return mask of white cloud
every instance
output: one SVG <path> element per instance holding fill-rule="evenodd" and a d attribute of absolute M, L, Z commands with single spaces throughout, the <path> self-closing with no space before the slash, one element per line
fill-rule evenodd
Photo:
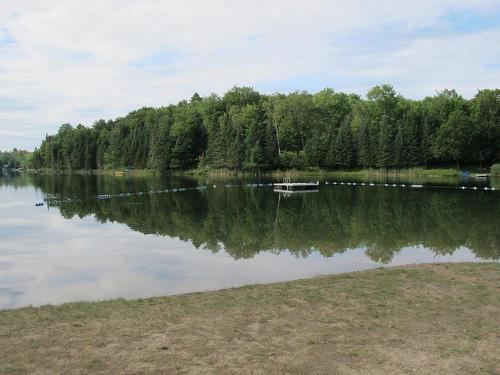
<path fill-rule="evenodd" d="M 383 82 L 392 83 L 404 95 L 422 97 L 444 87 L 453 87 L 466 96 L 472 96 L 477 88 L 499 86 L 499 65 L 500 25 L 494 25 L 486 30 L 476 27 L 466 31 L 446 29 L 447 15 L 456 13 L 478 18 L 500 13 L 500 1 L 434 0 L 403 2 L 393 0 L 371 1 L 202 1 L 32 1 L 0 2 L 0 148 L 19 146 L 33 148 L 46 132 L 54 132 L 60 124 L 65 122 L 90 124 L 94 119 L 115 117 L 142 106 L 159 106 L 190 97 L 195 90 L 205 95 L 213 91 L 221 93 L 236 84 L 265 87 L 270 92 L 277 91 L 283 82 L 297 90 L 311 87 L 293 87 L 295 78 L 311 75 L 324 79 L 326 85 L 362 93 L 370 86 Z M 375 34 L 379 39 L 371 49 L 372 39 Z"/>

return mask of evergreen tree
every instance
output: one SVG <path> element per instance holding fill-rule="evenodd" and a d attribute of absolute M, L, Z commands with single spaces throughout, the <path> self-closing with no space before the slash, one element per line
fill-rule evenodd
<path fill-rule="evenodd" d="M 381 119 L 378 137 L 377 158 L 377 167 L 382 168 L 387 168 L 393 165 L 393 152 L 392 154 L 393 146 L 393 138 L 391 132 L 390 126 L 388 122 L 388 115 L 383 115 Z"/>
<path fill-rule="evenodd" d="M 277 137 L 276 133 L 275 128 L 271 122 L 267 122 L 266 127 L 265 139 L 264 148 L 264 168 L 273 168 L 277 165 L 278 155 L 278 146 Z"/>
<path fill-rule="evenodd" d="M 336 137 L 334 151 L 335 149 L 335 164 L 340 167 L 345 168 L 349 168 L 353 166 L 354 160 L 354 143 L 350 121 L 350 118 L 346 118 L 343 122 Z"/>
<path fill-rule="evenodd" d="M 434 143 L 434 153 L 435 157 L 445 160 L 451 160 L 455 162 L 458 169 L 460 162 L 466 160 L 473 136 L 471 122 L 468 116 L 461 110 L 455 110 L 444 124 L 438 129 Z"/>
<path fill-rule="evenodd" d="M 405 136 L 403 126 L 399 126 L 396 135 L 394 142 L 394 165 L 399 167 L 407 164 L 407 143 L 405 140 Z"/>
<path fill-rule="evenodd" d="M 370 129 L 366 124 L 367 123 L 362 121 L 358 129 L 357 145 L 358 159 L 358 164 L 365 168 L 372 167 L 374 166 L 373 148 L 372 137 Z"/>
<path fill-rule="evenodd" d="M 422 128 L 421 145 L 421 149 L 422 159 L 424 166 L 427 167 L 429 162 L 432 157 L 432 136 L 433 134 L 430 123 L 426 117 Z"/>

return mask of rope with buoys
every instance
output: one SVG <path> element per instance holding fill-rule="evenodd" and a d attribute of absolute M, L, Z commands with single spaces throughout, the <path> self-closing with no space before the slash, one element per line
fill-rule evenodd
<path fill-rule="evenodd" d="M 356 186 L 371 186 L 394 187 L 400 187 L 417 188 L 421 189 L 425 188 L 444 189 L 470 190 L 479 191 L 479 190 L 488 191 L 496 191 L 495 187 L 489 187 L 467 186 L 456 186 L 434 185 L 410 184 L 382 183 L 348 182 L 325 182 L 326 185 Z"/>
<path fill-rule="evenodd" d="M 357 186 L 367 186 L 372 187 L 376 186 L 385 187 L 394 187 L 424 189 L 448 189 L 481 191 L 498 191 L 498 189 L 491 187 L 465 186 L 424 185 L 420 184 L 407 184 L 363 182 L 345 182 L 333 181 L 335 182 L 325 181 L 324 185 Z M 124 198 L 128 197 L 158 194 L 183 192 L 193 190 L 200 190 L 200 191 L 208 189 L 208 185 L 201 185 L 203 186 L 191 187 L 181 187 L 170 189 L 164 189 L 150 190 L 146 192 L 142 192 L 142 191 L 134 193 L 129 192 L 125 193 L 109 194 L 99 194 L 94 197 L 98 200 L 108 200 L 114 198 Z M 258 187 L 266 187 L 275 185 L 272 183 L 248 183 L 246 184 L 226 184 L 222 186 L 226 188 L 237 187 L 249 187 L 253 188 Z M 52 197 L 45 199 L 47 206 L 60 203 L 67 203 L 81 201 L 81 199 L 70 198 L 62 199 L 54 199 Z M 44 202 L 34 204 L 36 207 L 40 207 L 44 205 Z M 210 186 L 215 189 L 217 185 Z"/>

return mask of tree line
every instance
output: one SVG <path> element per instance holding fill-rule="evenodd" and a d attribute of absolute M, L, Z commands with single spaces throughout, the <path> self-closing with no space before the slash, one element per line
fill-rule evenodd
<path fill-rule="evenodd" d="M 14 148 L 12 151 L 0 151 L 0 170 L 4 168 L 9 169 L 28 168 L 32 162 L 32 154 L 31 152 Z"/>
<path fill-rule="evenodd" d="M 198 168 L 227 168 L 235 170 L 256 170 L 317 167 L 329 169 L 426 167 L 430 166 L 487 166 L 500 159 L 500 89 L 482 89 L 470 100 L 463 98 L 454 90 L 445 90 L 422 100 L 412 100 L 402 97 L 388 84 L 370 89 L 366 97 L 338 92 L 328 88 L 314 94 L 303 91 L 286 94 L 265 95 L 247 87 L 234 87 L 221 97 L 214 94 L 201 98 L 196 92 L 190 100 L 159 108 L 143 108 L 113 120 L 98 120 L 91 127 L 62 125 L 57 134 L 47 136 L 33 154 L 32 164 L 34 168 L 70 169 L 149 168 L 163 171 Z"/>

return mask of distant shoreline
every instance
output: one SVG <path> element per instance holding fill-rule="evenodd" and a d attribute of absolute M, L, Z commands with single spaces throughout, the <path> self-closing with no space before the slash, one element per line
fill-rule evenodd
<path fill-rule="evenodd" d="M 403 178 L 420 177 L 457 177 L 461 176 L 462 171 L 456 169 L 444 168 L 434 168 L 430 169 L 420 168 L 388 169 L 367 169 L 345 170 L 331 170 L 316 168 L 310 168 L 303 170 L 292 169 L 286 170 L 242 171 L 226 169 L 202 169 L 180 170 L 174 170 L 162 174 L 166 175 L 208 176 L 226 176 L 230 177 L 239 176 L 250 176 L 291 177 L 323 176 L 368 178 L 371 177 L 399 177 Z M 120 168 L 116 169 L 84 170 L 52 170 L 48 169 L 32 170 L 25 170 L 29 173 L 50 174 L 62 175 L 67 174 L 80 174 L 113 175 L 119 176 L 126 175 L 137 176 L 158 175 L 162 175 L 161 172 L 155 169 L 133 169 Z"/>

